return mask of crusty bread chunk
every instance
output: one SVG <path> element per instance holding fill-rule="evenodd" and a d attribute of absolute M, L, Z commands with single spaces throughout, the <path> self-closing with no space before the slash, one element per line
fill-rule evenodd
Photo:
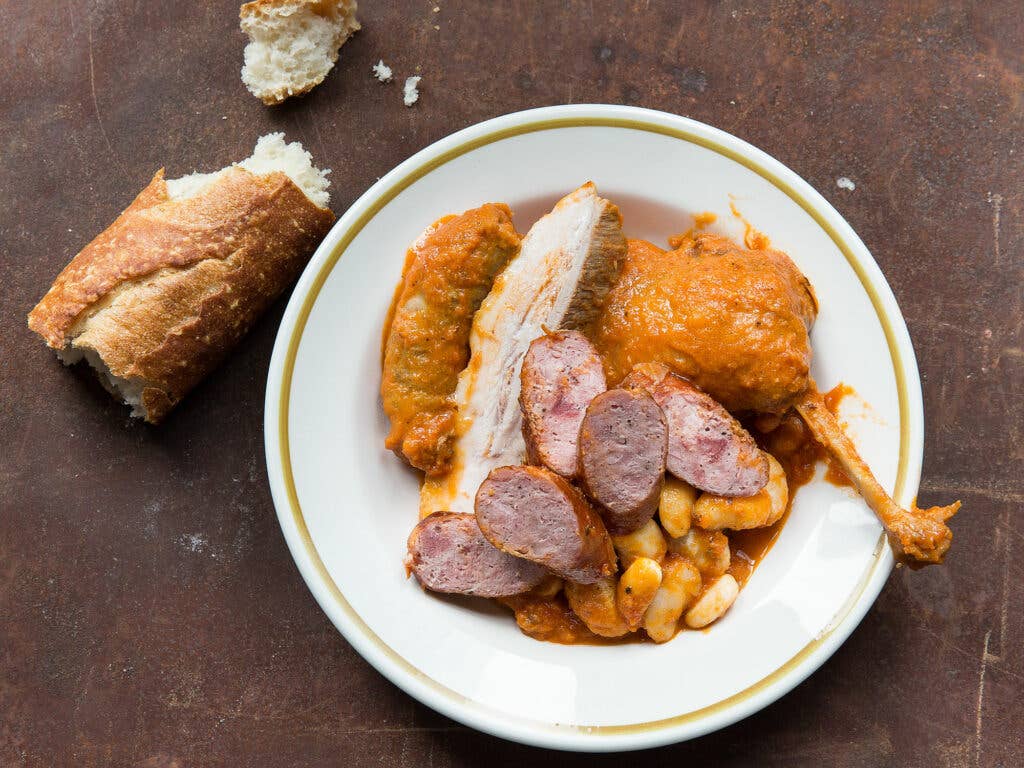
<path fill-rule="evenodd" d="M 240 6 L 240 26 L 250 40 L 244 51 L 244 65 L 241 72 L 242 80 L 251 93 L 268 105 L 278 104 L 291 96 L 306 93 L 322 82 L 337 60 L 340 47 L 361 26 L 355 17 L 357 5 L 355 0 L 256 0 Z"/>
<path fill-rule="evenodd" d="M 132 407 L 132 415 L 156 424 L 225 356 L 261 314 L 295 278 L 335 219 L 328 204 L 326 171 L 316 169 L 309 154 L 297 143 L 285 144 L 282 133 L 261 137 L 252 156 L 221 171 L 164 181 L 162 169 L 113 224 L 82 249 L 62 271 L 28 317 L 28 325 L 69 365 L 84 359 L 94 368 L 106 389 Z"/>

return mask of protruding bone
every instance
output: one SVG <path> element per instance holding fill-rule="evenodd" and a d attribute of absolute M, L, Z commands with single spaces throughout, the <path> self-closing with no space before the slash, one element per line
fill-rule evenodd
<path fill-rule="evenodd" d="M 795 407 L 815 437 L 835 458 L 883 525 L 896 558 L 914 568 L 940 563 L 951 544 L 953 535 L 945 521 L 957 512 L 962 504 L 958 501 L 948 506 L 919 509 L 914 503 L 909 510 L 901 508 L 882 487 L 826 405 L 824 399 L 812 382 L 805 394 L 795 403 Z"/>

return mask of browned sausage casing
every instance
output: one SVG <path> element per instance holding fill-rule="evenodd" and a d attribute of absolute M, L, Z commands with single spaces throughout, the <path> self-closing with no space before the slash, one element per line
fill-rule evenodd
<path fill-rule="evenodd" d="M 671 373 L 667 367 L 658 363 L 643 363 L 634 367 L 621 386 L 639 388 L 648 391 L 664 412 L 669 432 L 667 468 L 670 473 L 704 491 L 723 496 L 751 496 L 766 485 L 769 474 L 767 459 L 748 432 L 715 400 L 688 382 Z"/>
<path fill-rule="evenodd" d="M 508 553 L 542 564 L 559 576 L 582 583 L 591 583 L 616 571 L 616 559 L 611 539 L 599 515 L 585 498 L 562 477 L 544 468 L 528 466 L 508 466 L 494 469 L 480 486 L 475 501 L 476 518 L 483 533 L 494 546 Z"/>
<path fill-rule="evenodd" d="M 651 519 L 657 509 L 663 483 L 668 445 L 668 428 L 662 410 L 651 396 L 642 389 L 612 389 L 595 397 L 588 407 L 582 423 L 579 440 L 581 477 L 586 493 L 603 507 L 602 515 L 609 530 L 615 534 L 624 534 L 635 530 Z"/>

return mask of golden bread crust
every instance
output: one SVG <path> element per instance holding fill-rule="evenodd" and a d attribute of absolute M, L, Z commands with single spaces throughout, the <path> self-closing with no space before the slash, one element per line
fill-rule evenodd
<path fill-rule="evenodd" d="M 147 421 L 156 423 L 217 364 L 267 307 L 297 275 L 334 220 L 332 211 L 314 205 L 284 173 L 257 175 L 233 166 L 192 198 L 169 200 L 162 170 L 107 230 L 95 238 L 68 264 L 28 318 L 28 325 L 56 350 L 94 351 L 114 376 L 142 384 L 142 406 Z"/>

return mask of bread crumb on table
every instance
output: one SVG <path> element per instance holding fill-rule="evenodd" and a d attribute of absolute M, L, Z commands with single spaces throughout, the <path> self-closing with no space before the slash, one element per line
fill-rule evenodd
<path fill-rule="evenodd" d="M 421 76 L 413 76 L 407 78 L 404 84 L 403 91 L 403 101 L 406 106 L 410 107 L 417 102 L 419 97 L 418 84 L 421 80 Z"/>
<path fill-rule="evenodd" d="M 393 76 L 393 72 L 391 68 L 382 61 L 384 60 L 379 60 L 378 63 L 373 66 L 372 70 L 375 77 L 382 83 L 386 83 L 391 81 Z"/>
<path fill-rule="evenodd" d="M 854 182 L 848 177 L 843 176 L 836 179 L 836 186 L 842 189 L 851 191 L 855 190 L 856 186 Z"/>

